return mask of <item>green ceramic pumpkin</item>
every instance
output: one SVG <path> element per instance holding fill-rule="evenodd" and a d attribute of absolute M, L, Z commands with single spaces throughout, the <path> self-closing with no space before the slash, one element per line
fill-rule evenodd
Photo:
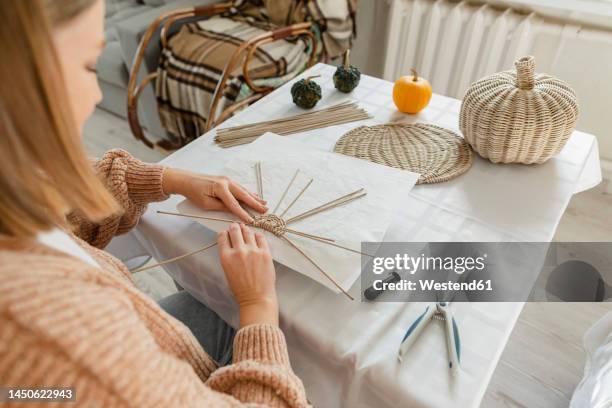
<path fill-rule="evenodd" d="M 291 93 L 294 103 L 300 107 L 305 109 L 309 109 L 315 106 L 317 102 L 321 99 L 322 95 L 321 87 L 315 82 L 312 79 L 319 76 L 312 76 L 298 81 L 294 83 L 291 89 Z"/>
<path fill-rule="evenodd" d="M 359 69 L 351 65 L 349 61 L 349 50 L 346 50 L 344 56 L 342 65 L 338 66 L 333 76 L 333 81 L 336 89 L 344 93 L 348 93 L 358 86 L 360 79 L 361 74 Z"/>

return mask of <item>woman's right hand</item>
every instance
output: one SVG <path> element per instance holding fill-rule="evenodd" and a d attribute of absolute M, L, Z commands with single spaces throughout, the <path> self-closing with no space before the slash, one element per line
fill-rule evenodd
<path fill-rule="evenodd" d="M 264 323 L 278 325 L 278 305 L 275 287 L 275 271 L 268 244 L 263 234 L 253 231 L 245 225 L 233 223 L 228 230 L 219 232 L 218 237 L 221 264 L 224 270 L 227 280 L 240 309 L 240 328 L 251 324 L 260 324 Z"/>

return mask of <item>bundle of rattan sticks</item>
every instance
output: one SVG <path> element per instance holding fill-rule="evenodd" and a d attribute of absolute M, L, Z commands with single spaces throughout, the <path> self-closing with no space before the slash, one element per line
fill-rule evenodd
<path fill-rule="evenodd" d="M 251 142 L 268 131 L 280 135 L 286 135 L 345 123 L 367 119 L 371 117 L 364 109 L 360 108 L 356 102 L 346 101 L 327 108 L 309 112 L 279 119 L 220 129 L 217 130 L 215 141 L 219 146 L 226 148 Z"/>

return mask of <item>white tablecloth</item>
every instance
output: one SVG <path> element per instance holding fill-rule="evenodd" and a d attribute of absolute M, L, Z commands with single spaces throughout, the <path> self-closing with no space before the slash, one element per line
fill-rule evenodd
<path fill-rule="evenodd" d="M 398 347 L 407 327 L 425 308 L 422 304 L 353 302 L 282 266 L 277 266 L 278 288 L 282 328 L 286 336 L 293 368 L 305 384 L 309 398 L 318 406 L 383 407 L 465 407 L 478 406 L 522 307 L 522 303 L 454 303 L 452 307 L 460 328 L 462 345 L 462 369 L 459 377 L 451 378 L 448 371 L 444 333 L 441 325 L 430 325 L 400 365 L 397 360 Z M 540 166 L 513 166 L 494 165 L 477 157 L 473 168 L 455 180 L 441 184 L 415 187 L 387 233 L 385 241 L 550 241 L 572 194 L 597 185 L 601 179 L 596 138 L 591 135 L 575 131 L 561 155 Z M 460 101 L 434 94 L 429 107 L 414 117 L 396 112 L 391 99 L 392 83 L 363 75 L 360 86 L 349 96 L 334 91 L 332 81 L 333 67 L 318 63 L 307 75 L 319 74 L 324 96 L 317 109 L 352 96 L 376 117 L 370 123 L 382 123 L 396 120 L 429 122 L 457 130 Z M 146 250 L 160 260 L 179 255 L 215 239 L 214 234 L 192 220 L 155 214 L 156 209 L 174 210 L 180 198 L 174 197 L 165 202 L 152 205 L 132 234 Z M 230 295 L 215 249 L 166 266 L 167 271 L 190 293 L 211 307 L 232 325 L 238 322 L 237 309 Z M 214 130 L 163 160 L 166 165 L 214 174 L 240 147 L 225 150 L 213 145 Z M 291 103 L 288 83 L 221 126 L 228 126 L 293 114 L 299 110 Z M 365 122 L 360 122 L 289 136 L 294 139 L 329 151 L 344 132 Z M 357 281 L 350 292 L 360 299 L 360 285 Z"/>

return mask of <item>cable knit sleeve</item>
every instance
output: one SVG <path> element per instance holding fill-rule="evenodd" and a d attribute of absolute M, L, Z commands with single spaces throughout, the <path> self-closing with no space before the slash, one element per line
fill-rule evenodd
<path fill-rule="evenodd" d="M 208 386 L 218 391 L 231 394 L 237 399 L 244 402 L 253 402 L 267 406 L 282 407 L 303 407 L 308 405 L 302 383 L 294 374 L 290 366 L 284 335 L 279 328 L 269 325 L 251 325 L 243 328 L 238 331 L 234 340 L 233 355 L 233 364 L 216 370 L 207 381 Z"/>
<path fill-rule="evenodd" d="M 235 364 L 215 370 L 215 366 L 186 327 L 165 313 L 152 301 L 137 294 L 136 290 L 118 285 L 118 278 L 102 275 L 78 261 L 59 257 L 27 257 L 21 262 L 14 261 L 0 269 L 11 284 L 0 285 L 0 366 L 0 385 L 18 387 L 75 387 L 77 406 L 182 408 L 193 407 L 304 407 L 308 404 L 302 383 L 291 371 L 283 335 L 278 328 L 264 325 L 252 325 L 238 331 L 235 341 Z"/>
<path fill-rule="evenodd" d="M 134 227 L 150 202 L 163 201 L 169 197 L 163 191 L 162 184 L 164 167 L 156 164 L 146 164 L 136 159 L 124 150 L 115 149 L 108 152 L 99 160 L 94 163 L 94 167 L 108 189 L 123 208 L 123 214 L 110 217 L 97 224 L 90 221 L 76 211 L 68 215 L 68 219 L 75 229 L 74 233 L 90 244 L 99 248 L 104 248 L 114 236 L 127 232 Z"/>

